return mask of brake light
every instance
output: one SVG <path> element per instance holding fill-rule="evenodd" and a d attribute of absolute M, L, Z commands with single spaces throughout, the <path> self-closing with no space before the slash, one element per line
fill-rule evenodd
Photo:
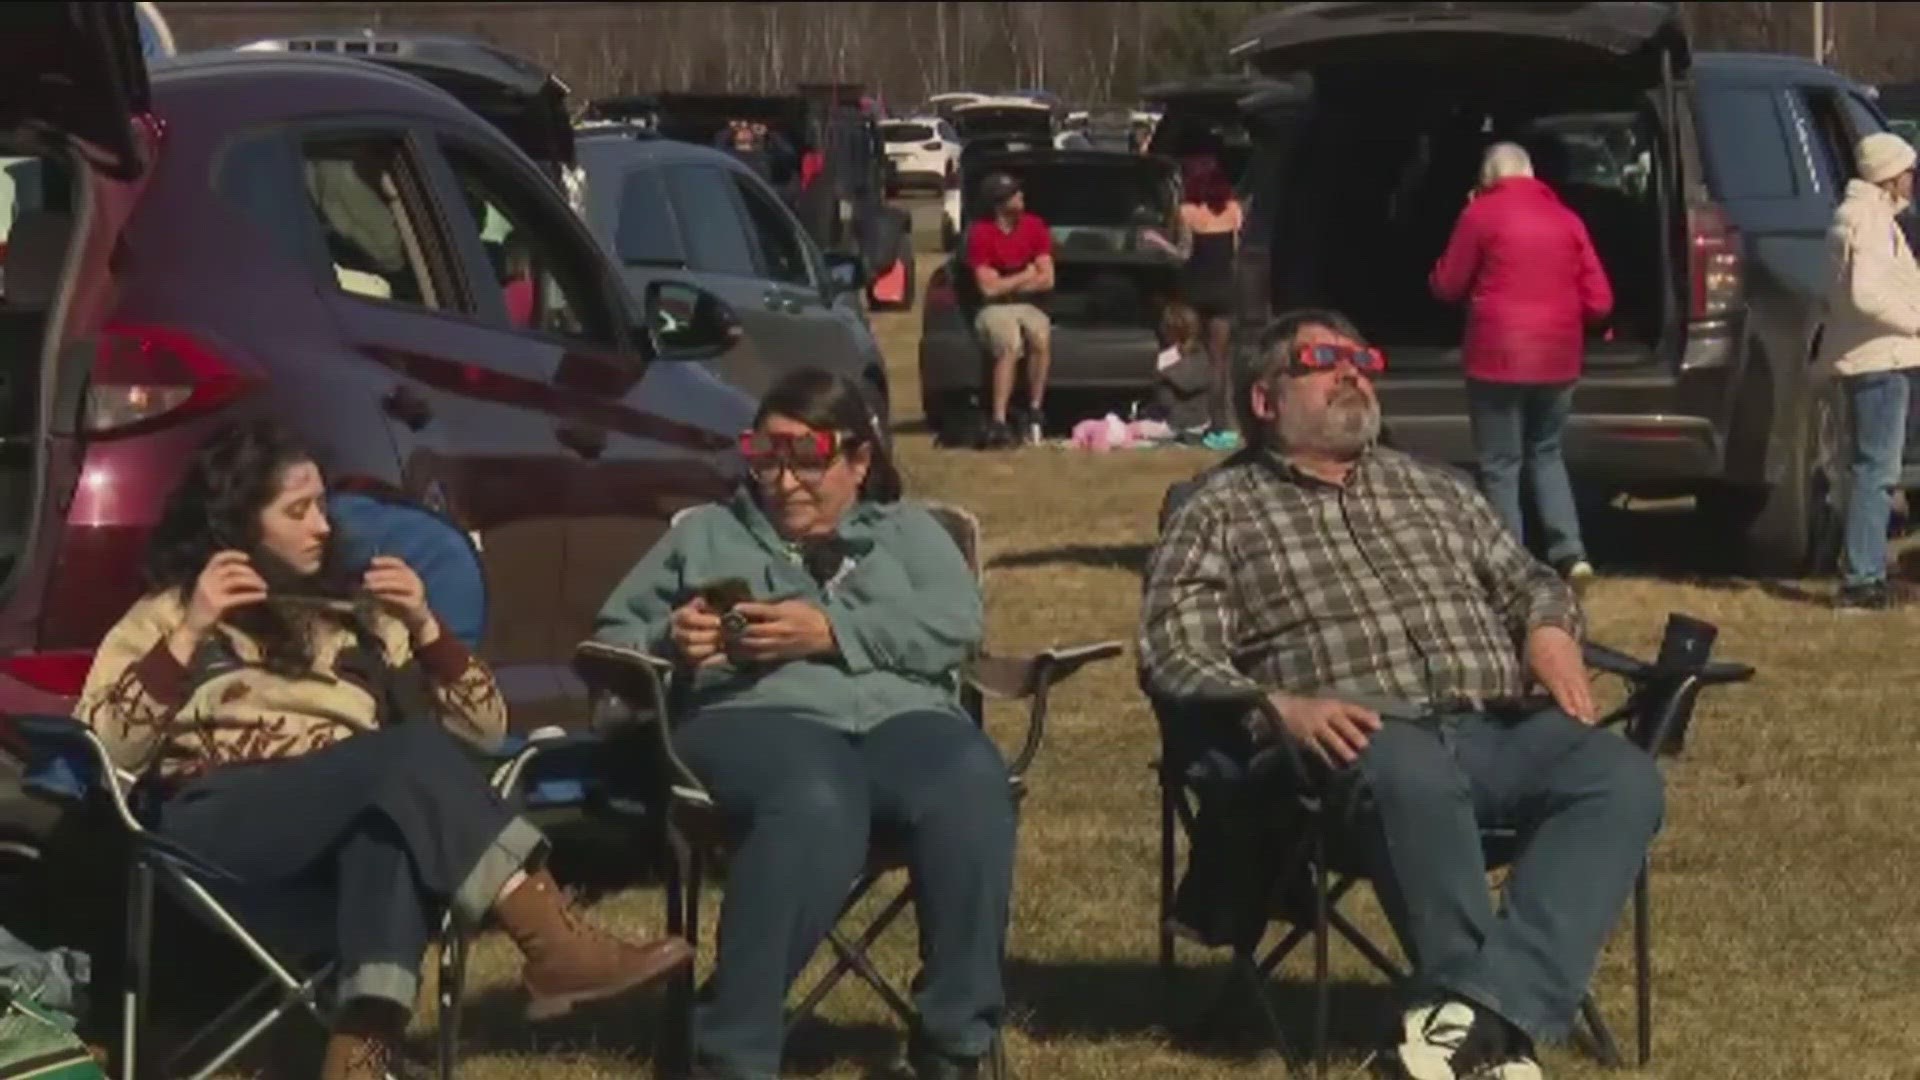
<path fill-rule="evenodd" d="M 924 313 L 946 312 L 955 309 L 958 305 L 957 296 L 946 271 L 942 270 L 935 273 L 929 280 L 924 297 Z"/>
<path fill-rule="evenodd" d="M 1733 227 L 1720 206 L 1706 205 L 1688 209 L 1690 317 L 1695 320 L 1721 319 L 1730 315 L 1738 304 L 1743 282 L 1743 262 L 1737 229 Z"/>
<path fill-rule="evenodd" d="M 204 413 L 219 408 L 241 395 L 254 381 L 197 336 L 173 327 L 108 325 L 98 338 L 86 401 L 82 428 L 92 435 L 125 434 L 163 416 Z"/>
<path fill-rule="evenodd" d="M 923 143 L 921 148 L 925 150 L 936 151 L 942 149 L 942 143 L 936 140 Z"/>
<path fill-rule="evenodd" d="M 63 652 L 28 653 L 0 658 L 0 672 L 40 691 L 59 696 L 79 696 L 94 659 L 93 651 L 62 651 Z"/>

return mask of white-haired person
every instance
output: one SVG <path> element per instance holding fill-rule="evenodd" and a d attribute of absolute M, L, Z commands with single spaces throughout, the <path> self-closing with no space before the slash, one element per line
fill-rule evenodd
<path fill-rule="evenodd" d="M 1882 609 L 1893 605 L 1887 570 L 1887 530 L 1902 461 L 1910 390 L 1909 369 L 1920 365 L 1920 272 L 1897 217 L 1912 201 L 1916 152 L 1902 137 L 1883 131 L 1861 139 L 1855 151 L 1857 177 L 1850 181 L 1829 232 L 1830 284 L 1818 358 L 1823 371 L 1838 376 L 1848 404 L 1852 434 L 1849 486 L 1838 607 L 1854 609 Z"/>
<path fill-rule="evenodd" d="M 1437 298 L 1469 307 L 1462 356 L 1481 489 L 1509 530 L 1524 540 L 1520 483 L 1525 469 L 1544 535 L 1538 547 L 1548 563 L 1579 588 L 1593 575 L 1562 450 L 1562 437 L 1584 359 L 1586 330 L 1612 313 L 1613 291 L 1583 222 L 1546 183 L 1536 178 L 1527 150 L 1505 141 L 1486 150 L 1478 184 L 1429 280 Z"/>

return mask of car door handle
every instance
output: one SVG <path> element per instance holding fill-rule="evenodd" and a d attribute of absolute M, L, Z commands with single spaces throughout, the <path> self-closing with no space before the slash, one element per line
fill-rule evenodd
<path fill-rule="evenodd" d="M 582 423 L 565 423 L 556 427 L 556 437 L 559 442 L 583 458 L 596 459 L 603 453 L 607 444 L 607 436 L 604 430 L 596 426 Z"/>
<path fill-rule="evenodd" d="M 382 399 L 383 412 L 405 424 L 414 431 L 419 431 L 432 420 L 432 408 L 426 398 L 407 384 L 399 384 Z"/>

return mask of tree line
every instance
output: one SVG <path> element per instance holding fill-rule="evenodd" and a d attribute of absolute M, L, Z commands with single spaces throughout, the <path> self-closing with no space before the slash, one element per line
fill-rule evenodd
<path fill-rule="evenodd" d="M 1156 82 L 1234 70 L 1226 49 L 1252 17 L 1285 4 L 1253 2 L 1155 3 L 1121 0 L 969 2 L 836 1 L 811 3 L 738 2 L 572 3 L 325 3 L 189 2 L 160 4 L 183 49 L 213 48 L 297 32 L 365 27 L 441 30 L 473 33 L 552 69 L 583 99 L 621 93 L 699 89 L 746 92 L 781 91 L 803 81 L 862 82 L 901 109 L 943 90 L 1045 88 L 1076 102 L 1130 102 Z M 1920 77 L 1920 4 L 1829 3 L 1823 20 L 1828 62 L 1858 78 L 1881 81 Z M 1813 4 L 1719 2 L 1681 4 L 1697 48 L 1735 48 L 1813 54 Z"/>

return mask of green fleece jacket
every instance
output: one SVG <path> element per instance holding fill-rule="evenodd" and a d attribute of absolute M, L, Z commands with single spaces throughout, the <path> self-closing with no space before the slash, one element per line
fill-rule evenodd
<path fill-rule="evenodd" d="M 669 615 L 706 585 L 734 576 L 750 583 L 756 602 L 806 599 L 826 611 L 838 648 L 837 654 L 767 666 L 716 665 L 695 670 L 692 705 L 696 710 L 781 711 L 853 733 L 865 732 L 904 712 L 956 708 L 956 671 L 975 651 L 983 635 L 983 604 L 977 580 L 948 532 L 924 509 L 910 503 L 859 503 L 844 516 L 838 532 L 851 554 L 852 566 L 823 591 L 744 488 L 730 502 L 691 510 L 628 574 L 599 612 L 594 638 L 674 658 Z"/>

